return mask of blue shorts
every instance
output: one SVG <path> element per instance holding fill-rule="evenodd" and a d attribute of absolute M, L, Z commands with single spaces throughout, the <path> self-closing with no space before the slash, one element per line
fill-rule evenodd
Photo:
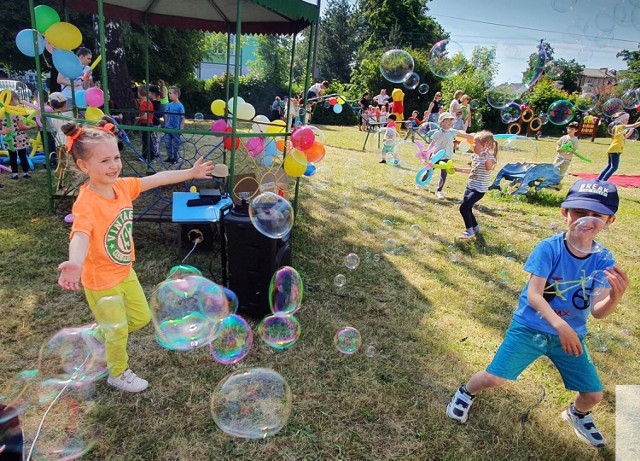
<path fill-rule="evenodd" d="M 529 328 L 513 320 L 507 331 L 504 339 L 492 361 L 486 369 L 488 373 L 507 380 L 515 380 L 532 363 L 542 355 L 546 355 L 554 364 L 560 373 L 566 389 L 581 392 L 601 392 L 603 387 L 582 335 L 579 336 L 584 352 L 578 357 L 563 352 L 559 336 Z"/>

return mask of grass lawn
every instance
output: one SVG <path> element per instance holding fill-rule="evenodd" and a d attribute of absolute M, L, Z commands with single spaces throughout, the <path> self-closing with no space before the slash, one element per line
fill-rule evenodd
<path fill-rule="evenodd" d="M 303 329 L 299 342 L 287 352 L 268 348 L 256 334 L 251 354 L 237 366 L 227 366 L 214 362 L 205 348 L 185 353 L 160 349 L 149 326 L 131 336 L 129 344 L 130 367 L 151 383 L 142 394 L 123 394 L 99 380 L 94 395 L 80 395 L 82 428 L 96 440 L 85 460 L 248 460 L 615 459 L 615 385 L 640 385 L 639 306 L 640 240 L 640 189 L 620 187 L 621 205 L 615 224 L 598 239 L 612 250 L 620 266 L 629 274 L 632 283 L 617 311 L 607 319 L 591 322 L 587 341 L 605 387 L 605 399 L 593 414 L 609 445 L 598 451 L 580 442 L 559 415 L 572 399 L 552 364 L 544 358 L 525 371 L 518 381 L 478 396 L 469 421 L 464 427 L 446 418 L 444 409 L 456 387 L 488 364 L 501 340 L 527 276 L 521 267 L 537 241 L 564 229 L 559 206 L 573 177 L 567 177 L 562 192 L 546 190 L 519 197 L 492 190 L 480 201 L 476 214 L 482 228 L 481 236 L 468 242 L 457 239 L 464 227 L 458 209 L 468 176 L 457 173 L 448 179 L 444 200 L 436 200 L 433 186 L 417 189 L 412 169 L 378 164 L 379 155 L 362 150 L 365 134 L 352 127 L 322 127 L 327 137 L 327 154 L 314 177 L 301 179 L 301 203 L 292 239 L 294 264 L 305 282 L 305 299 L 298 317 Z M 66 259 L 69 227 L 49 209 L 45 174 L 39 169 L 30 180 L 9 181 L 7 174 L 0 174 L 2 202 L 0 276 L 0 391 L 13 383 L 18 372 L 38 368 L 38 348 L 61 328 L 87 324 L 93 320 L 82 293 L 66 293 L 57 287 L 56 265 Z M 231 437 L 217 428 L 210 413 L 210 397 L 217 383 L 229 373 L 244 367 L 269 367 L 284 375 L 293 393 L 293 409 L 287 425 L 275 436 L 255 442 Z M 135 268 L 147 294 L 179 260 L 176 225 L 141 223 L 134 225 L 137 259 Z M 581 140 L 579 152 L 593 161 L 589 164 L 575 158 L 568 172 L 599 172 L 605 164 L 609 138 L 595 141 Z M 362 334 L 362 349 L 352 356 L 341 355 L 332 344 L 335 331 L 350 324 Z M 72 399 L 62 400 L 42 432 L 63 431 L 77 410 Z M 640 174 L 640 142 L 627 142 L 618 174 Z M 536 141 L 535 161 L 554 161 L 556 138 Z M 34 407 L 22 417 L 30 441 L 46 406 Z M 213 262 L 208 254 L 196 253 L 188 262 L 207 272 Z M 360 267 L 351 271 L 344 266 L 345 255 L 354 252 L 360 256 Z M 346 285 L 339 289 L 333 282 L 338 273 L 346 276 Z M 470 158 L 457 154 L 455 163 L 462 166 Z M 506 153 L 499 157 L 499 167 L 511 160 Z"/>

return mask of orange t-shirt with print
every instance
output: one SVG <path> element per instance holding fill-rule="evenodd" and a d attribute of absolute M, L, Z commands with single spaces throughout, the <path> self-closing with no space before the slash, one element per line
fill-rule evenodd
<path fill-rule="evenodd" d="M 115 198 L 110 199 L 89 189 L 87 184 L 82 186 L 72 209 L 74 221 L 70 235 L 71 239 L 77 231 L 89 235 L 89 246 L 82 270 L 81 281 L 83 286 L 90 290 L 102 290 L 114 287 L 124 280 L 129 274 L 135 257 L 134 244 L 132 234 L 133 210 L 132 202 L 138 197 L 141 191 L 141 183 L 140 178 L 119 178 L 113 187 Z"/>

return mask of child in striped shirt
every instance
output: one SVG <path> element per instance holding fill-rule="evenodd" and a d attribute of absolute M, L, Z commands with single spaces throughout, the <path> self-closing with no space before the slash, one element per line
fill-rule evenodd
<path fill-rule="evenodd" d="M 485 195 L 491 183 L 491 170 L 495 167 L 498 149 L 497 141 L 495 141 L 492 133 L 488 131 L 482 131 L 474 134 L 474 151 L 471 157 L 471 164 L 470 168 L 461 168 L 455 167 L 456 172 L 468 173 L 469 177 L 460 209 L 465 225 L 465 229 L 460 237 L 462 239 L 469 239 L 481 231 L 473 212 L 473 206 Z"/>

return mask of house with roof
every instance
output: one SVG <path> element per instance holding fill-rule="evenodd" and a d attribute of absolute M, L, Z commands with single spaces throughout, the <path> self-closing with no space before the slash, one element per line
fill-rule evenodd
<path fill-rule="evenodd" d="M 612 91 L 617 82 L 617 71 L 613 69 L 604 68 L 584 68 L 579 80 L 579 86 L 583 92 L 589 92 L 597 94 L 607 94 Z"/>

